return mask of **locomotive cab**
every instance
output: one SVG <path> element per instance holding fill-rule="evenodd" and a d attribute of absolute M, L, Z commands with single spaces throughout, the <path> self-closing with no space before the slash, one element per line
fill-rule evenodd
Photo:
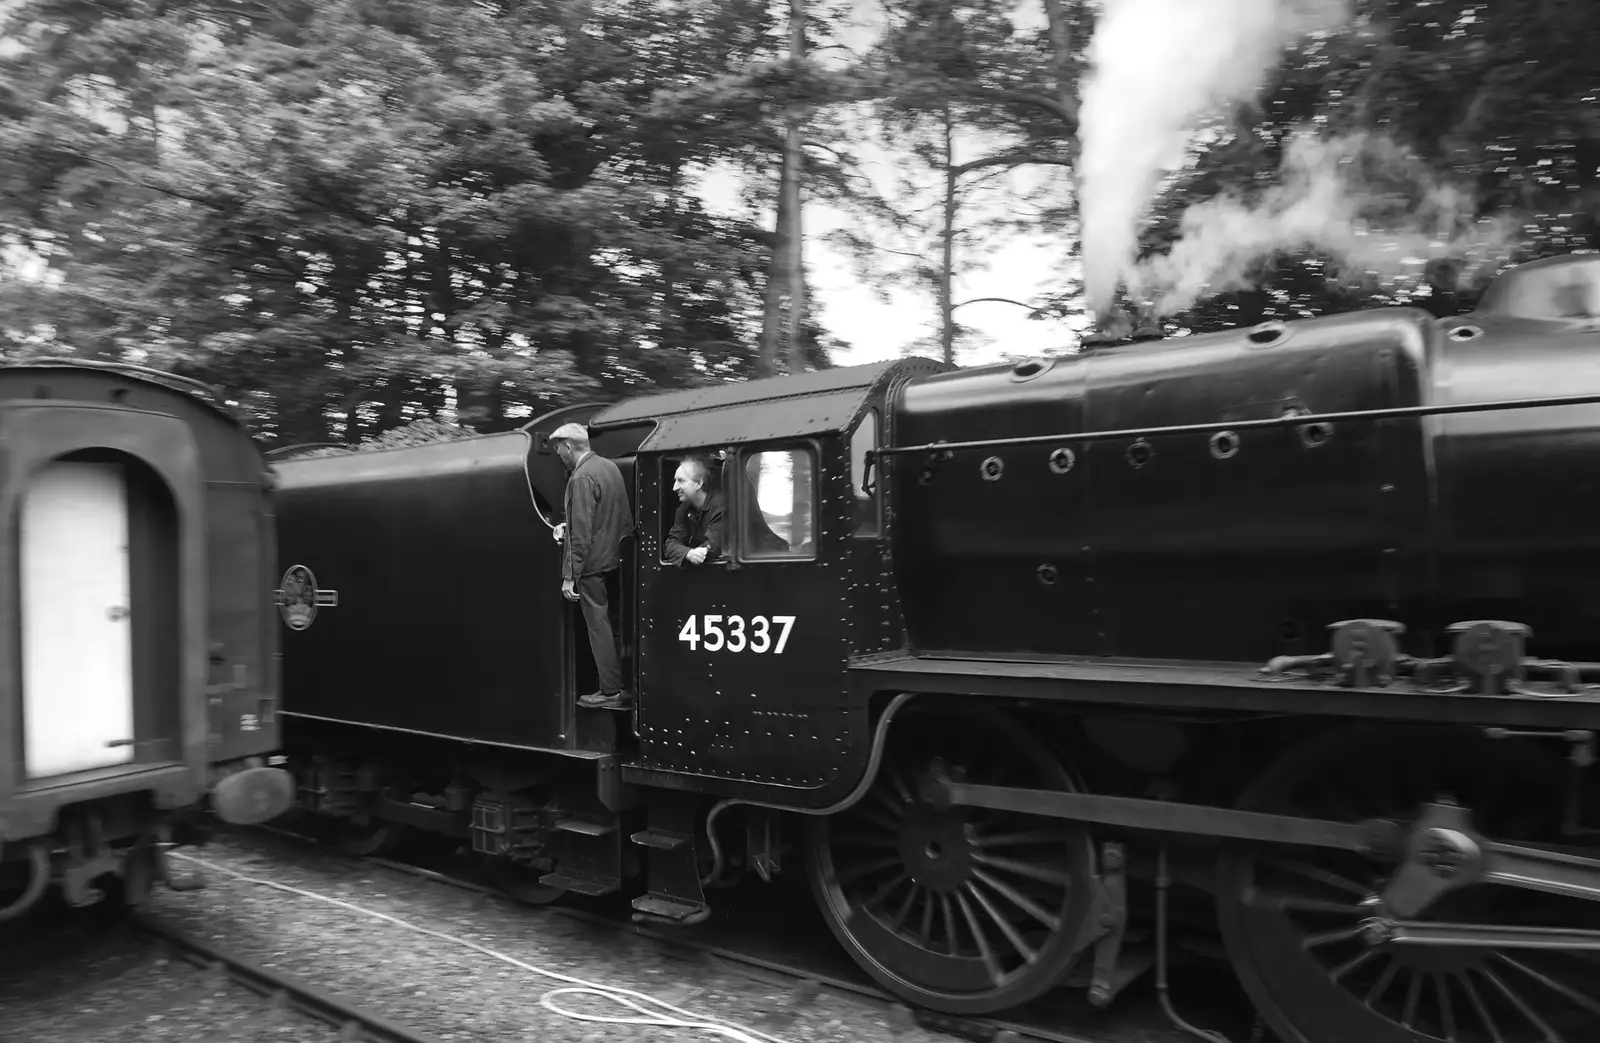
<path fill-rule="evenodd" d="M 823 808 L 849 790 L 865 766 L 866 700 L 848 693 L 852 657 L 900 648 L 904 632 L 888 558 L 886 482 L 877 481 L 867 461 L 887 436 L 887 404 L 901 382 L 942 368 L 923 359 L 899 361 L 658 395 L 619 403 L 590 416 L 587 425 L 594 450 L 632 468 L 637 538 L 624 548 L 625 620 L 624 677 L 637 696 L 619 777 L 645 794 L 645 828 L 628 836 L 644 854 L 648 892 L 633 903 L 642 916 L 691 923 L 706 913 L 695 846 L 684 842 L 699 831 L 707 799 L 715 797 Z M 709 464 L 709 488 L 725 502 L 721 554 L 699 563 L 673 562 L 666 549 L 680 501 L 673 484 L 678 467 L 691 456 Z M 578 709 L 578 733 L 604 731 L 584 719 L 614 713 Z M 570 841 L 557 864 L 590 865 Z M 550 886 L 580 886 L 570 871 L 545 878 Z M 571 627 L 575 658 L 584 659 L 581 627 Z"/>
<path fill-rule="evenodd" d="M 637 616 L 625 630 L 640 635 L 636 668 L 638 759 L 623 770 L 629 782 L 712 773 L 732 797 L 783 789 L 787 798 L 825 802 L 832 783 L 847 774 L 844 754 L 863 709 L 840 703 L 851 656 L 898 648 L 903 633 L 887 569 L 885 485 L 867 463 L 886 435 L 886 402 L 895 383 L 933 366 L 920 359 L 795 376 L 776 387 L 764 382 L 661 395 L 620 404 L 593 416 L 588 424 L 597 452 L 612 433 L 648 425 L 634 456 L 637 530 L 633 558 Z M 666 549 L 680 501 L 672 486 L 676 469 L 692 456 L 710 464 L 708 489 L 721 494 L 725 508 L 721 554 L 700 564 L 672 563 Z"/>

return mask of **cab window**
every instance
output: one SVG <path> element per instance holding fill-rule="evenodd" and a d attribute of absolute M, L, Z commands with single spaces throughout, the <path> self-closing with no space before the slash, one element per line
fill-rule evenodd
<path fill-rule="evenodd" d="M 723 484 L 724 450 L 706 448 L 662 457 L 660 464 L 660 490 L 662 501 L 659 522 L 659 558 L 664 563 L 668 561 L 667 543 L 682 501 L 674 487 L 675 477 L 679 465 L 692 458 L 700 460 L 707 468 L 707 480 L 703 488 L 709 494 L 720 494 Z"/>
<path fill-rule="evenodd" d="M 864 415 L 851 437 L 850 445 L 851 467 L 851 482 L 853 498 L 853 534 L 859 536 L 874 536 L 878 535 L 880 522 L 879 501 L 876 491 L 881 485 L 877 465 L 868 473 L 866 466 L 866 454 L 878 447 L 878 412 L 872 409 Z"/>
<path fill-rule="evenodd" d="M 795 560 L 816 558 L 816 471 L 814 449 L 807 445 L 745 453 L 743 459 L 744 484 L 742 557 L 747 560 Z"/>

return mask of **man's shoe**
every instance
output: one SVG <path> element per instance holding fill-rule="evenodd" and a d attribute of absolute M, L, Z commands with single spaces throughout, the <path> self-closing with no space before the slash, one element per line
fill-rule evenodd
<path fill-rule="evenodd" d="M 583 695 L 578 700 L 578 705 L 585 708 L 594 708 L 620 710 L 631 708 L 632 702 L 630 693 L 622 691 L 612 693 L 598 692 Z"/>

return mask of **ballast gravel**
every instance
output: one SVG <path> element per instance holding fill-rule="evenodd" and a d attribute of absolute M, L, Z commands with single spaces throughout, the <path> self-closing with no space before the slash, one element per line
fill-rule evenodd
<path fill-rule="evenodd" d="M 930 1043 L 945 1039 L 914 1025 L 891 1025 L 892 1012 L 854 996 L 803 989 L 712 958 L 690 955 L 612 926 L 594 925 L 544 910 L 515 908 L 501 900 L 376 866 L 291 847 L 267 851 L 248 837 L 223 834 L 201 849 L 181 852 L 212 864 L 205 889 L 177 893 L 159 888 L 146 909 L 151 916 L 274 970 L 305 978 L 322 988 L 441 1041 L 576 1043 L 580 1041 L 714 1040 L 734 1038 L 705 1029 L 582 1021 L 543 1007 L 541 996 L 569 986 L 441 938 L 415 932 L 356 910 L 355 906 L 482 946 L 533 966 L 598 985 L 632 990 L 784 1043 Z M 599 996 L 566 994 L 551 998 L 565 1009 L 602 1018 L 640 1019 L 641 1013 Z M 191 1033 L 137 1038 L 199 1041 L 230 1038 L 191 1021 Z M 222 869 L 349 903 L 343 906 L 239 879 Z M 175 860 L 176 868 L 200 868 L 191 862 Z"/>
<path fill-rule="evenodd" d="M 275 1008 L 265 998 L 183 960 L 168 957 L 126 931 L 85 932 L 72 923 L 61 925 L 30 924 L 28 935 L 11 934 L 0 939 L 8 956 L 0 967 L 0 1042 L 16 1043 L 213 1043 L 334 1043 L 338 1032 L 295 1011 Z"/>

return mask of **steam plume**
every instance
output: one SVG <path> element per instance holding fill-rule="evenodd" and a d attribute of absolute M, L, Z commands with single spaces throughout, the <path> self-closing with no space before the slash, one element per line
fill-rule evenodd
<path fill-rule="evenodd" d="M 1345 0 L 1105 0 L 1088 49 L 1091 69 L 1081 90 L 1079 188 L 1087 303 L 1099 319 L 1108 315 L 1119 280 L 1127 274 L 1134 257 L 1140 221 L 1170 157 L 1181 151 L 1198 116 L 1252 96 L 1282 47 L 1310 31 L 1335 26 L 1345 18 Z"/>
<path fill-rule="evenodd" d="M 1459 285 L 1487 275 L 1507 256 L 1519 230 L 1511 216 L 1476 222 L 1471 199 L 1451 185 L 1437 181 L 1425 167 L 1385 138 L 1357 134 L 1325 141 L 1303 131 L 1288 140 L 1277 183 L 1248 203 L 1230 194 L 1190 207 L 1181 218 L 1179 239 L 1167 254 L 1150 258 L 1127 273 L 1130 293 L 1151 303 L 1156 314 L 1173 314 L 1192 306 L 1202 293 L 1218 293 L 1250 286 L 1249 269 L 1257 261 L 1281 251 L 1316 250 L 1334 259 L 1330 277 L 1392 276 L 1408 270 L 1419 275 L 1426 260 L 1454 259 Z"/>

